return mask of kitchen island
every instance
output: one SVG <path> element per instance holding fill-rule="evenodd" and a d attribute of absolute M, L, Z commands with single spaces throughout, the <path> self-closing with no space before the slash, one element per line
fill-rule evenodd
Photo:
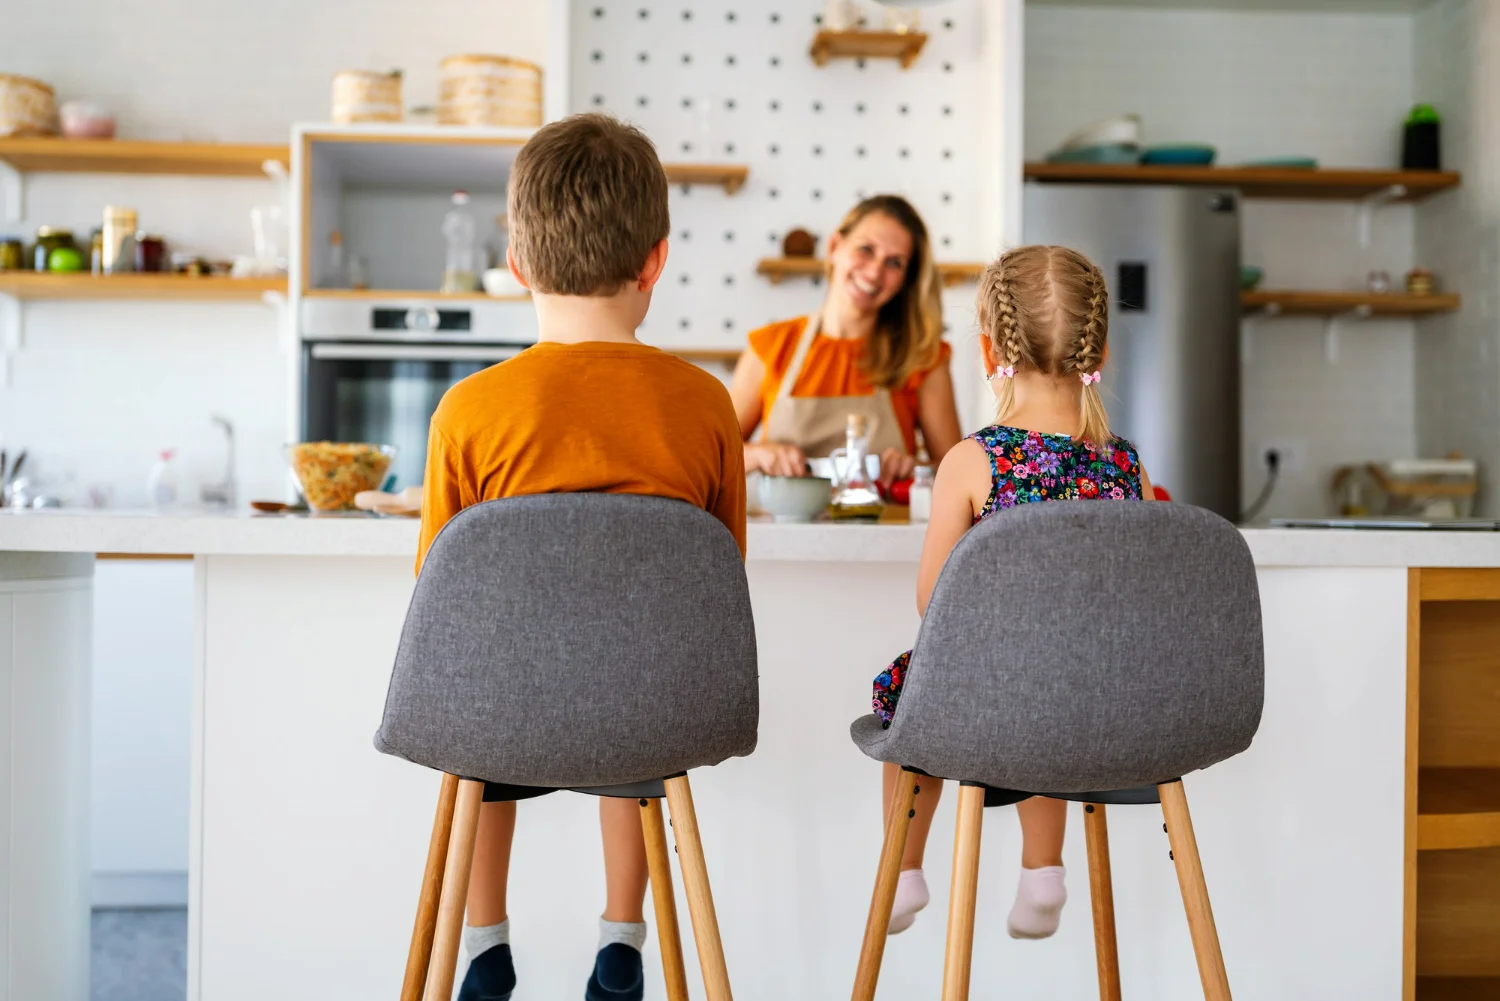
<path fill-rule="evenodd" d="M 0 515 L 0 597 L 57 592 L 50 618 L 0 616 L 33 644 L 0 644 L 0 678 L 37 676 L 43 659 L 60 682 L 44 694 L 12 680 L 0 738 L 13 777 L 37 754 L 68 763 L 86 743 L 87 644 L 76 642 L 91 553 L 187 555 L 195 560 L 198 620 L 190 885 L 189 997 L 208 1001 L 393 996 L 400 981 L 437 787 L 436 775 L 371 749 L 412 580 L 416 523 L 384 519 L 39 512 Z M 1500 534 L 1245 530 L 1258 567 L 1266 633 L 1266 709 L 1260 733 L 1248 753 L 1186 780 L 1231 982 L 1242 998 L 1397 1000 L 1412 997 L 1415 974 L 1500 978 L 1493 944 L 1500 922 L 1500 743 Z M 868 707 L 870 677 L 915 637 L 914 579 L 922 532 L 918 526 L 751 524 L 747 567 L 757 624 L 762 700 L 759 750 L 693 777 L 731 976 L 739 998 L 827 1000 L 848 994 L 880 843 L 879 770 L 849 743 L 847 724 Z M 520 1000 L 576 996 L 590 966 L 603 881 L 594 803 L 583 796 L 557 795 L 525 804 L 518 824 L 510 903 Z M 1066 851 L 1073 897 L 1059 935 L 1044 943 L 1012 942 L 1003 931 L 1020 857 L 1014 810 L 986 816 L 974 997 L 1094 997 L 1094 969 L 1083 841 L 1076 811 Z M 1202 996 L 1159 812 L 1142 806 L 1110 812 L 1123 979 L 1130 996 L 1179 1001 Z M 10 874 L 10 956 L 36 942 L 25 909 L 87 859 L 55 850 L 45 880 L 25 867 L 42 834 L 63 845 L 80 824 L 77 768 L 54 764 L 46 795 L 33 777 L 8 786 L 13 838 L 0 877 Z M 926 864 L 934 905 L 887 950 L 881 997 L 934 997 L 940 976 L 952 839 L 952 806 L 940 808 Z M 12 973 L 12 997 L 84 997 L 47 970 L 62 957 L 55 949 Z M 50 921 L 86 936 L 86 895 L 48 911 Z M 648 998 L 661 998 L 654 941 L 647 945 Z"/>

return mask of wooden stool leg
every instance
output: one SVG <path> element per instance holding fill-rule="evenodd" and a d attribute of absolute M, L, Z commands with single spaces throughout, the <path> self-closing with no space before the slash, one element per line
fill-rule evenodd
<path fill-rule="evenodd" d="M 732 1001 L 732 994 L 699 831 L 695 814 L 690 786 L 686 775 L 665 780 L 666 797 L 677 841 L 679 860 L 708 1001 Z"/>
<path fill-rule="evenodd" d="M 689 996 L 672 880 L 666 833 L 660 799 L 640 799 L 642 824 L 667 997 L 669 1001 L 688 1001 Z"/>
<path fill-rule="evenodd" d="M 1231 993 L 1183 786 L 1180 780 L 1158 786 L 1162 807 L 1206 1001 L 1231 1001 Z"/>
<path fill-rule="evenodd" d="M 423 1001 L 451 1001 L 471 870 L 484 787 L 483 781 L 463 780 L 458 783 L 454 816 L 448 847 L 430 966 Z"/>
<path fill-rule="evenodd" d="M 960 786 L 957 815 L 957 821 L 942 995 L 942 1001 L 967 1001 L 969 994 L 981 838 L 985 791 L 982 786 Z"/>
<path fill-rule="evenodd" d="M 1122 1001 L 1106 814 L 1104 804 L 1085 804 L 1085 829 L 1100 997 L 1101 1001 Z"/>
<path fill-rule="evenodd" d="M 853 1001 L 873 1001 L 875 994 L 900 872 L 900 865 L 907 844 L 914 803 L 922 776 L 902 768 L 898 775 L 885 825 L 884 838 L 852 995 Z"/>
<path fill-rule="evenodd" d="M 399 1001 L 421 1001 L 431 956 L 434 934 L 458 787 L 458 777 L 445 773 L 442 778 L 416 916 L 401 993 Z"/>

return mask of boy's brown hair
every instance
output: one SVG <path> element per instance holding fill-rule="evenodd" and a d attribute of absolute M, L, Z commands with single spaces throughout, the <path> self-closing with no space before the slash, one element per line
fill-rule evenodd
<path fill-rule="evenodd" d="M 510 239 L 517 265 L 532 290 L 545 294 L 583 296 L 612 294 L 639 277 L 651 248 L 669 235 L 668 181 L 653 144 L 642 131 L 601 113 L 574 115 L 541 128 L 520 150 L 512 168 L 508 196 Z"/>

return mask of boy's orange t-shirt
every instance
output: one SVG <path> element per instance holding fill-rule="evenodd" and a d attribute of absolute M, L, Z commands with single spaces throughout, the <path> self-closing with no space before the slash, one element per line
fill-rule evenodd
<path fill-rule="evenodd" d="M 685 501 L 708 511 L 726 525 L 744 555 L 746 544 L 746 510 L 743 444 L 731 399 L 721 381 L 678 357 L 646 345 L 614 342 L 588 342 L 573 344 L 541 343 L 506 361 L 464 379 L 445 393 L 430 425 L 417 569 L 440 529 L 463 508 L 489 500 L 556 492 L 601 492 L 658 496 Z"/>
<path fill-rule="evenodd" d="M 861 369 L 865 345 L 862 340 L 833 338 L 819 334 L 809 346 L 800 375 L 789 395 L 796 397 L 873 396 L 874 388 Z M 802 317 L 758 328 L 748 335 L 749 347 L 766 367 L 761 389 L 762 423 L 767 421 L 786 372 L 792 361 L 796 345 L 807 327 L 808 317 Z M 909 453 L 916 453 L 915 431 L 919 409 L 918 390 L 930 373 L 947 364 L 951 356 L 951 347 L 943 341 L 936 363 L 930 368 L 914 373 L 900 386 L 891 391 L 892 406 Z"/>

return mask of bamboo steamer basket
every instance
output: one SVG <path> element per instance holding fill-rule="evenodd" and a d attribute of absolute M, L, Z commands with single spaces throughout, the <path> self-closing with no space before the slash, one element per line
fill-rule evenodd
<path fill-rule="evenodd" d="M 53 87 L 40 81 L 19 75 L 0 74 L 0 137 L 39 135 L 56 135 L 60 129 Z"/>
<path fill-rule="evenodd" d="M 437 117 L 440 125 L 531 127 L 541 126 L 543 116 L 541 67 L 525 60 L 495 55 L 456 55 L 443 59 L 440 65 L 440 81 Z"/>
<path fill-rule="evenodd" d="M 400 122 L 403 116 L 402 93 L 402 76 L 399 71 L 383 72 L 360 70 L 344 70 L 335 75 L 332 87 L 332 120 L 339 125 L 363 122 Z"/>

